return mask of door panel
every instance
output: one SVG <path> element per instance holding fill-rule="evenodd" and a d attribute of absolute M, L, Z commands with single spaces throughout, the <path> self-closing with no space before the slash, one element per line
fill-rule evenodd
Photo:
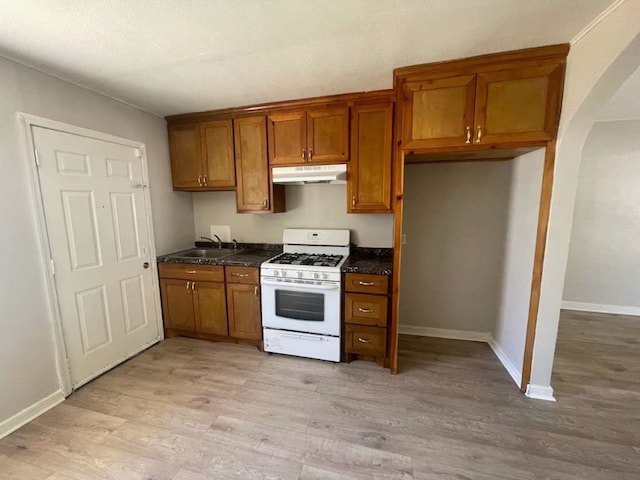
<path fill-rule="evenodd" d="M 234 284 L 227 284 L 227 296 L 229 331 L 229 335 L 236 338 L 258 340 L 262 339 L 261 311 L 260 306 L 260 288 L 256 285 Z"/>
<path fill-rule="evenodd" d="M 357 106 L 352 108 L 351 134 L 351 152 L 350 173 L 348 183 L 348 212 L 391 212 L 392 137 L 393 121 L 393 104 L 389 103 Z"/>
<path fill-rule="evenodd" d="M 301 164 L 306 162 L 306 116 L 305 112 L 296 112 L 276 113 L 268 116 L 267 123 L 268 127 L 269 163 L 271 165 Z"/>
<path fill-rule="evenodd" d="M 231 119 L 201 123 L 200 128 L 203 168 L 204 173 L 203 182 L 205 187 L 214 188 L 227 188 L 231 189 L 236 186 L 235 173 L 234 156 L 233 133 L 233 127 Z"/>
<path fill-rule="evenodd" d="M 148 207 L 145 201 L 142 161 L 136 148 L 33 126 L 33 138 L 40 162 L 38 169 L 50 250 L 55 266 L 55 283 L 64 339 L 69 359 L 73 388 L 78 386 L 157 340 L 159 336 L 152 269 L 144 268 L 144 263 L 153 260 L 148 256 L 150 235 L 147 224 Z"/>
<path fill-rule="evenodd" d="M 228 335 L 226 297 L 224 283 L 202 282 L 195 282 L 195 312 L 196 328 L 197 332 L 207 333 L 221 335 Z"/>
<path fill-rule="evenodd" d="M 476 75 L 466 75 L 446 78 L 427 79 L 407 83 L 404 88 L 403 109 L 404 114 L 402 148 L 409 149 L 463 145 L 467 142 L 468 134 L 472 132 L 473 124 Z"/>
<path fill-rule="evenodd" d="M 170 126 L 168 131 L 172 173 L 173 185 L 175 189 L 190 189 L 201 187 L 199 180 L 202 174 L 202 160 L 199 124 L 188 124 L 186 125 L 174 125 Z"/>
<path fill-rule="evenodd" d="M 194 294 L 190 287 L 191 282 L 186 280 L 168 279 L 161 279 L 161 288 L 163 301 L 164 325 L 165 328 L 195 331 L 194 310 Z"/>
<path fill-rule="evenodd" d="M 494 143 L 514 141 L 545 141 L 554 137 L 557 129 L 557 114 L 555 107 L 559 108 L 559 98 L 562 80 L 562 66 L 557 64 L 536 67 L 530 67 L 478 74 L 476 104 L 476 142 L 477 140 L 477 127 L 481 128 L 481 143 Z"/>
<path fill-rule="evenodd" d="M 238 212 L 263 211 L 270 211 L 270 194 L 267 152 L 266 119 L 263 115 L 238 119 L 234 120 L 234 129 L 236 160 L 236 172 L 237 182 L 236 195 Z"/>
<path fill-rule="evenodd" d="M 311 110 L 307 111 L 307 135 L 308 161 L 314 163 L 343 163 L 349 160 L 349 127 L 348 123 L 349 119 L 349 110 L 346 106 Z"/>

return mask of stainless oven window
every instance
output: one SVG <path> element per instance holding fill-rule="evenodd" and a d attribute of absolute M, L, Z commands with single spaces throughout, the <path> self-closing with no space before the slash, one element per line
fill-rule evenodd
<path fill-rule="evenodd" d="M 323 322 L 325 315 L 325 303 L 324 294 L 320 293 L 303 292 L 291 291 L 276 289 L 275 294 L 275 308 L 277 316 L 298 320 Z"/>

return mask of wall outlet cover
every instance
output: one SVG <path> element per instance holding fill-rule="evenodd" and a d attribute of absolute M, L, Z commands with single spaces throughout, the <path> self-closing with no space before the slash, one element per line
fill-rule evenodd
<path fill-rule="evenodd" d="M 214 240 L 216 235 L 224 242 L 231 242 L 231 237 L 230 226 L 226 225 L 210 225 L 210 237 Z"/>

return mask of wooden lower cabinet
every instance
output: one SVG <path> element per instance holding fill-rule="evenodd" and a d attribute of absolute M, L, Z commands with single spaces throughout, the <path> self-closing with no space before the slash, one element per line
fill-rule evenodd
<path fill-rule="evenodd" d="M 261 347 L 262 335 L 260 289 L 257 284 L 259 277 L 259 269 L 250 267 L 230 267 L 199 265 L 162 263 L 159 268 L 163 316 L 166 337 L 185 336 L 209 340 L 228 341 L 239 343 L 247 343 Z"/>
<path fill-rule="evenodd" d="M 223 283 L 204 282 L 194 282 L 194 299 L 196 331 L 205 333 L 225 336 L 229 334 L 227 320 L 225 286 Z"/>
<path fill-rule="evenodd" d="M 354 273 L 346 273 L 344 282 L 345 288 L 344 309 L 345 331 L 344 350 L 347 363 L 354 359 L 375 361 L 382 366 L 388 366 L 388 345 L 389 297 L 390 276 Z"/>
<path fill-rule="evenodd" d="M 164 325 L 166 329 L 175 329 L 195 332 L 195 324 L 193 294 L 190 288 L 190 281 L 186 280 L 170 279 L 162 278 L 161 283 L 162 301 L 164 321 Z"/>
<path fill-rule="evenodd" d="M 239 338 L 251 340 L 260 340 L 262 336 L 261 313 L 260 288 L 258 285 L 239 284 L 227 284 L 227 294 L 229 335 L 235 338 Z"/>

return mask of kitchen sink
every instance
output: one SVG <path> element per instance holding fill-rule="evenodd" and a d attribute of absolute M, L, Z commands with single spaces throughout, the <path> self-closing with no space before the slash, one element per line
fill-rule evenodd
<path fill-rule="evenodd" d="M 240 252 L 236 249 L 232 249 L 204 248 L 195 248 L 175 253 L 171 255 L 175 257 L 192 258 L 208 258 L 212 259 L 224 257 Z"/>

